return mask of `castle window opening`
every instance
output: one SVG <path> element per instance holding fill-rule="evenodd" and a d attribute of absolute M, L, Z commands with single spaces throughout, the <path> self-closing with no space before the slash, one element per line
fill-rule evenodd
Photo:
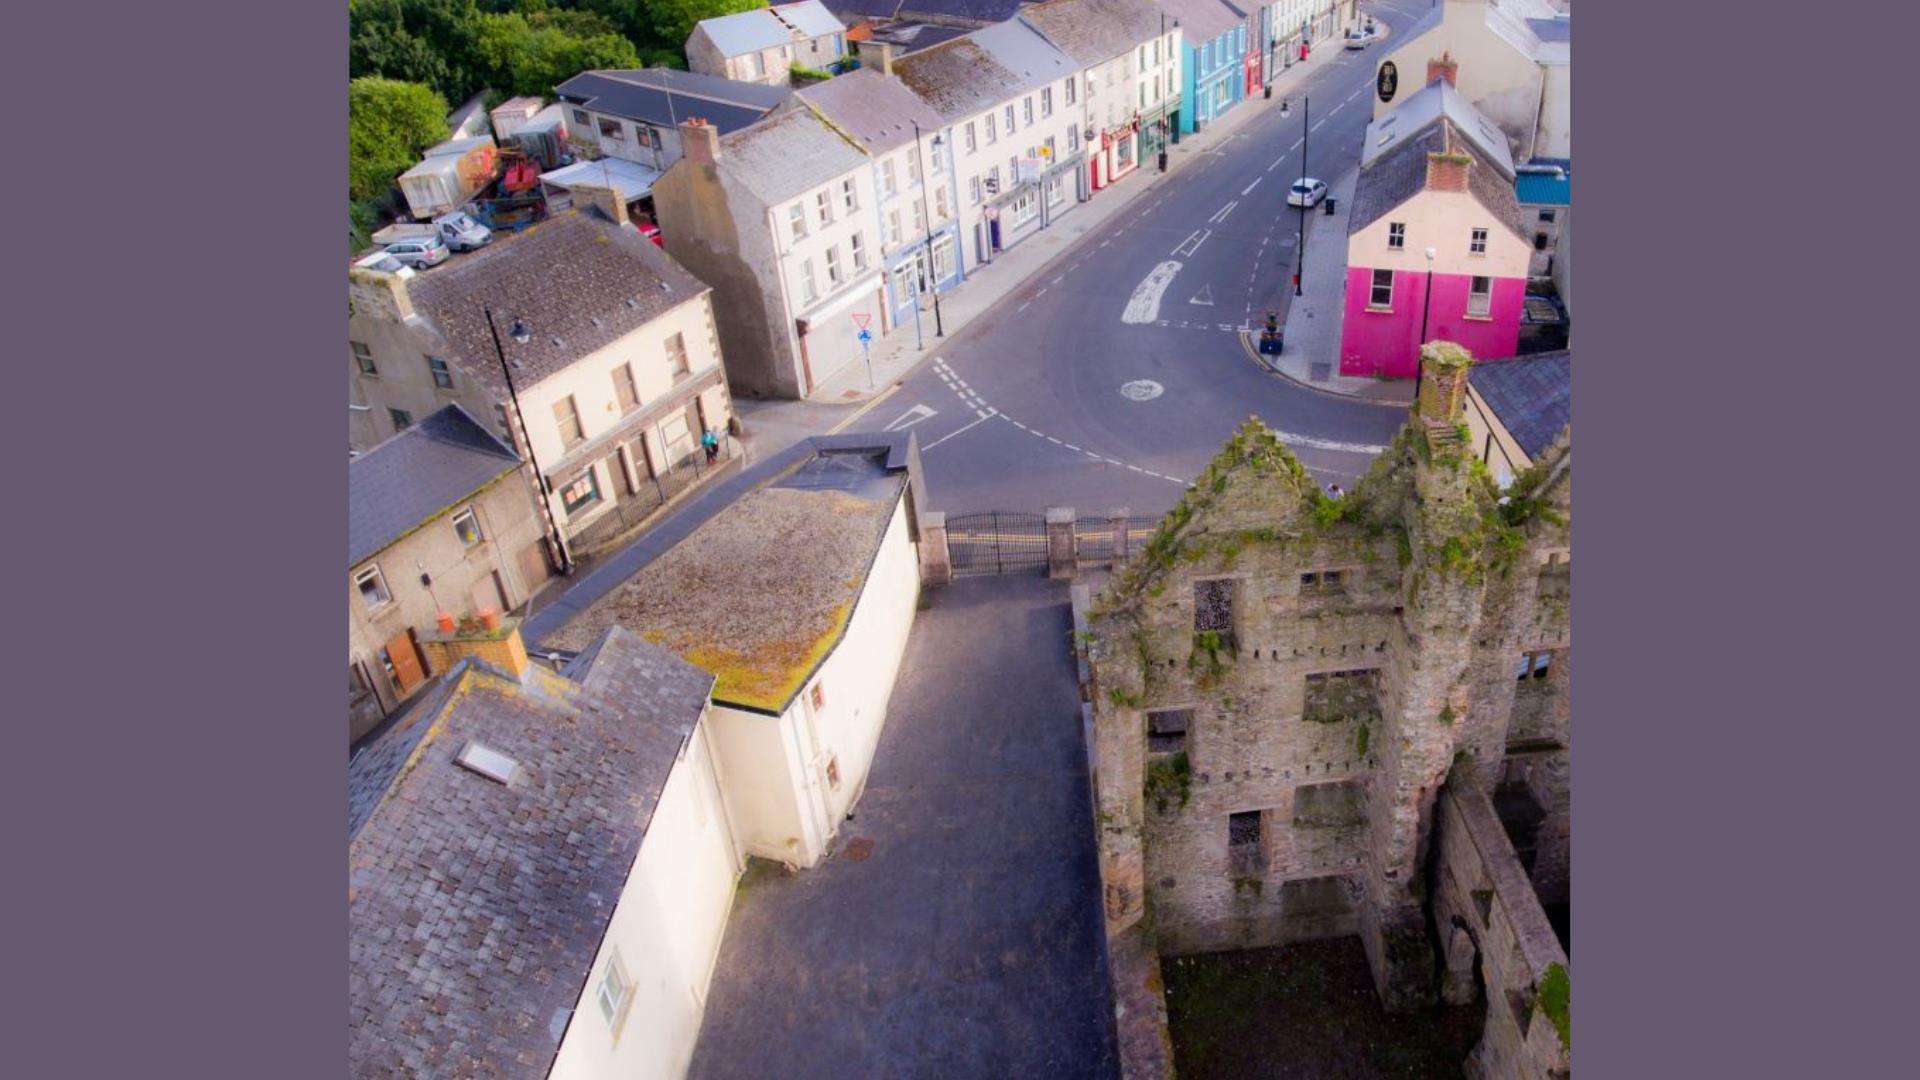
<path fill-rule="evenodd" d="M 1546 679 L 1552 657 L 1552 651 L 1534 651 L 1523 654 L 1517 675 L 1517 680 L 1538 679 Z"/>
<path fill-rule="evenodd" d="M 1194 582 L 1195 600 L 1194 630 L 1197 634 L 1215 630 L 1224 641 L 1232 633 L 1233 621 L 1234 581 L 1230 579 L 1207 579 Z"/>
<path fill-rule="evenodd" d="M 1187 747 L 1187 737 L 1192 716 L 1191 709 L 1150 710 L 1147 717 L 1148 725 L 1148 753 L 1183 753 Z"/>

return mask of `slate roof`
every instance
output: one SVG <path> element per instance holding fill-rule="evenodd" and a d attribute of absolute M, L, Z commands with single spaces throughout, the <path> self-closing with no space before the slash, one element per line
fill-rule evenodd
<path fill-rule="evenodd" d="M 409 291 L 414 307 L 470 375 L 504 401 L 507 389 L 483 308 L 492 307 L 502 349 L 514 367 L 514 386 L 523 391 L 709 289 L 630 226 L 617 226 L 594 210 L 574 209 L 414 279 Z M 525 320 L 534 335 L 526 345 L 513 341 L 508 332 L 515 318 Z"/>
<path fill-rule="evenodd" d="M 902 0 L 823 0 L 824 5 L 845 23 L 852 24 L 862 20 L 893 18 L 901 5 Z"/>
<path fill-rule="evenodd" d="M 976 114 L 1007 101 L 1010 97 L 1064 78 L 1078 70 L 1072 59 L 1035 29 L 1017 20 L 975 30 L 960 38 L 915 52 L 894 62 L 894 72 L 901 81 L 947 121 Z"/>
<path fill-rule="evenodd" d="M 457 404 L 449 405 L 349 461 L 348 566 L 357 565 L 518 467 L 521 461 L 510 448 Z"/>
<path fill-rule="evenodd" d="M 872 154 L 884 154 L 912 141 L 914 134 L 913 123 L 918 122 L 924 137 L 932 137 L 943 124 L 943 119 L 914 94 L 897 76 L 887 76 L 876 68 L 867 67 L 797 91 L 797 96 L 818 108 L 831 121 L 860 140 Z"/>
<path fill-rule="evenodd" d="M 417 710 L 401 767 L 387 770 L 391 788 L 351 834 L 349 850 L 349 1067 L 353 1076 L 525 1077 L 546 1075 L 604 936 L 676 759 L 701 714 L 712 677 L 616 626 L 595 643 L 592 659 L 570 678 L 532 666 L 520 682 L 479 661 L 465 661 L 447 676 L 445 698 L 436 710 Z M 456 764 L 455 757 L 473 740 L 517 760 L 521 774 L 506 786 Z"/>
<path fill-rule="evenodd" d="M 1452 121 L 1457 132 L 1473 143 L 1511 179 L 1515 171 L 1508 140 L 1503 131 L 1441 77 L 1437 77 L 1388 113 L 1369 124 L 1361 152 L 1361 168 L 1366 168 L 1379 157 L 1393 150 L 1402 142 L 1420 132 L 1443 116 Z"/>
<path fill-rule="evenodd" d="M 895 22 L 873 27 L 868 34 L 869 40 L 893 45 L 896 63 L 902 57 L 962 36 L 968 32 L 966 28 L 920 23 L 905 23 Z"/>
<path fill-rule="evenodd" d="M 868 156 L 796 101 L 759 124 L 720 138 L 719 168 L 769 206 L 777 205 L 864 165 Z"/>
<path fill-rule="evenodd" d="M 1182 38 L 1188 48 L 1196 48 L 1219 37 L 1247 21 L 1246 13 L 1238 7 L 1223 0 L 1156 0 L 1158 6 L 1167 13 L 1169 25 L 1177 18 L 1181 24 Z"/>
<path fill-rule="evenodd" d="M 799 0 L 799 2 L 779 4 L 772 6 L 766 10 L 809 38 L 844 33 L 847 27 L 819 0 Z"/>
<path fill-rule="evenodd" d="M 984 26 L 1003 22 L 1013 17 L 1022 6 L 1022 0 L 903 0 L 898 9 L 898 16 L 902 18 L 929 17 L 969 21 Z"/>
<path fill-rule="evenodd" d="M 1570 423 L 1571 368 L 1569 351 L 1510 359 L 1476 362 L 1469 372 L 1469 383 L 1529 457 L 1537 458 Z"/>
<path fill-rule="evenodd" d="M 1528 236 L 1525 221 L 1514 191 L 1514 171 L 1503 135 L 1443 79 L 1439 78 L 1385 116 L 1369 124 L 1349 220 L 1349 234 L 1360 231 L 1426 188 L 1428 154 L 1455 151 L 1465 153 L 1474 160 L 1468 172 L 1469 192 L 1515 235 Z"/>
<path fill-rule="evenodd" d="M 1047 0 L 1025 6 L 1020 15 L 1083 67 L 1100 64 L 1133 50 L 1141 43 L 1155 38 L 1160 32 L 1162 12 L 1151 0 Z"/>
<path fill-rule="evenodd" d="M 706 119 L 724 134 L 752 124 L 791 96 L 791 88 L 746 83 L 675 69 L 600 70 L 583 72 L 557 86 L 556 95 L 564 101 L 615 116 L 670 129 L 691 115 Z"/>
<path fill-rule="evenodd" d="M 793 35 L 787 26 L 770 16 L 764 7 L 698 21 L 694 33 L 704 32 L 722 56 L 732 57 L 792 43 Z"/>

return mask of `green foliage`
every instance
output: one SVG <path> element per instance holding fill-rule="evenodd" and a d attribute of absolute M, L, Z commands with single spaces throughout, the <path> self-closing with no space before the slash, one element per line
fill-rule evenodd
<path fill-rule="evenodd" d="M 553 87 L 584 70 L 640 67 L 640 58 L 630 39 L 606 33 L 582 38 L 543 19 L 536 21 L 517 13 L 481 15 L 473 52 L 489 86 L 512 94 L 551 95 Z"/>
<path fill-rule="evenodd" d="M 421 151 L 448 137 L 446 100 L 428 86 L 376 77 L 363 77 L 349 81 L 349 198 L 363 203 L 388 195 L 398 175 L 415 164 Z"/>
<path fill-rule="evenodd" d="M 1440 723 L 1444 725 L 1450 725 L 1456 720 L 1456 715 L 1453 710 L 1450 703 L 1443 706 L 1438 718 Z"/>
<path fill-rule="evenodd" d="M 1153 801 L 1157 811 L 1164 813 L 1172 800 L 1177 796 L 1180 806 L 1185 807 L 1190 800 L 1191 786 L 1191 766 L 1186 752 L 1179 752 L 1169 757 L 1156 760 L 1150 763 L 1146 771 L 1145 796 Z"/>
<path fill-rule="evenodd" d="M 1570 977 L 1565 967 L 1557 962 L 1549 964 L 1541 979 L 1538 996 L 1538 1005 L 1553 1024 L 1563 1046 L 1570 1050 Z"/>
<path fill-rule="evenodd" d="M 1358 729 L 1356 739 L 1356 756 L 1365 759 L 1370 745 L 1370 726 L 1363 722 Z"/>
<path fill-rule="evenodd" d="M 1109 696 L 1110 700 L 1115 706 L 1131 708 L 1140 706 L 1141 700 L 1139 695 L 1130 693 L 1120 686 L 1110 687 Z"/>
<path fill-rule="evenodd" d="M 833 77 L 832 73 L 823 69 L 811 68 L 796 62 L 790 64 L 789 73 L 791 78 L 797 82 L 829 80 Z"/>

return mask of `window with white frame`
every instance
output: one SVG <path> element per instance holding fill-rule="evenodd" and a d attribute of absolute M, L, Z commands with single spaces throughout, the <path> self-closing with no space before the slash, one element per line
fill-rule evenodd
<path fill-rule="evenodd" d="M 990 111 L 984 118 L 986 143 L 990 145 L 997 141 L 996 118 Z"/>
<path fill-rule="evenodd" d="M 949 197 L 947 185 L 942 184 L 935 188 L 935 212 L 936 220 L 943 221 L 947 220 L 950 215 Z"/>
<path fill-rule="evenodd" d="M 1485 254 L 1487 250 L 1488 238 L 1488 230 L 1484 228 L 1476 228 L 1471 230 L 1470 243 L 1470 254 Z"/>
<path fill-rule="evenodd" d="M 858 209 L 857 181 L 850 177 L 843 180 L 841 184 L 841 196 L 843 208 L 850 214 Z"/>
<path fill-rule="evenodd" d="M 585 436 L 575 399 L 572 395 L 568 395 L 553 403 L 552 410 L 556 425 L 563 447 L 570 448 L 584 441 Z"/>
<path fill-rule="evenodd" d="M 445 359 L 437 356 L 427 355 L 426 360 L 433 383 L 437 388 L 446 389 L 452 389 L 454 384 L 450 369 Z"/>
<path fill-rule="evenodd" d="M 385 584 L 383 576 L 377 565 L 370 565 L 357 572 L 354 576 L 355 585 L 363 601 L 369 609 L 377 609 L 391 602 L 392 598 Z"/>
<path fill-rule="evenodd" d="M 626 137 L 623 125 L 617 119 L 601 118 L 598 122 L 598 131 L 602 137 L 621 141 L 625 141 Z"/>
<path fill-rule="evenodd" d="M 667 338 L 663 347 L 668 360 L 670 373 L 676 378 L 690 374 L 690 359 L 685 345 L 684 334 L 677 332 Z"/>
<path fill-rule="evenodd" d="M 893 159 L 888 159 L 881 162 L 881 179 L 883 195 L 890 197 L 897 193 L 898 187 Z"/>
<path fill-rule="evenodd" d="M 1372 272 L 1369 306 L 1376 308 L 1391 308 L 1393 284 L 1393 271 L 1386 269 L 1377 269 Z"/>
<path fill-rule="evenodd" d="M 1006 214 L 1010 227 L 1018 227 L 1036 218 L 1039 211 L 1039 200 L 1035 191 L 1030 187 L 1023 190 L 1007 207 Z"/>
<path fill-rule="evenodd" d="M 823 190 L 816 194 L 816 206 L 819 223 L 823 228 L 833 222 L 833 200 L 829 191 Z"/>
<path fill-rule="evenodd" d="M 912 201 L 914 217 L 914 233 L 916 237 L 923 235 L 928 230 L 927 211 L 926 201 L 922 198 L 917 198 Z"/>
<path fill-rule="evenodd" d="M 360 342 L 350 342 L 351 350 L 360 373 L 365 376 L 378 377 L 378 370 L 369 346 Z"/>
<path fill-rule="evenodd" d="M 922 170 L 917 153 L 909 153 L 907 157 L 907 176 L 911 185 L 919 185 L 922 181 Z"/>
<path fill-rule="evenodd" d="M 609 955 L 608 964 L 596 986 L 595 997 L 604 1020 L 616 1032 L 623 1017 L 631 996 L 632 988 L 616 952 Z"/>
<path fill-rule="evenodd" d="M 584 131 L 590 124 L 590 118 L 587 112 L 582 109 L 575 108 L 571 110 L 573 121 L 576 126 Z"/>
<path fill-rule="evenodd" d="M 964 133 L 964 143 L 966 152 L 970 154 L 977 151 L 976 124 L 970 120 L 965 126 Z"/>
<path fill-rule="evenodd" d="M 1148 87 L 1146 82 L 1143 81 L 1138 84 L 1138 106 L 1144 109 L 1147 105 L 1147 99 Z"/>
<path fill-rule="evenodd" d="M 864 271 L 868 265 L 863 233 L 855 231 L 850 238 L 850 246 L 853 265 L 856 271 Z"/>
<path fill-rule="evenodd" d="M 1065 89 L 1064 100 L 1067 105 L 1073 105 L 1076 101 L 1076 86 L 1077 78 L 1070 76 L 1065 82 Z"/>
<path fill-rule="evenodd" d="M 801 259 L 800 268 L 801 282 L 803 301 L 810 305 L 819 299 L 819 293 L 813 265 L 811 258 Z"/>
<path fill-rule="evenodd" d="M 406 410 L 389 407 L 388 411 L 390 420 L 396 432 L 403 430 L 411 426 L 413 422 L 412 414 Z"/>
<path fill-rule="evenodd" d="M 933 273 L 935 281 L 946 281 L 955 274 L 955 247 L 952 235 L 946 232 L 934 240 L 933 247 Z"/>
<path fill-rule="evenodd" d="M 1067 136 L 1067 148 L 1069 153 L 1077 152 L 1079 145 L 1079 130 L 1077 125 L 1068 127 Z"/>
<path fill-rule="evenodd" d="M 944 168 L 943 160 L 944 146 L 944 140 L 936 134 L 928 146 L 928 155 L 930 167 L 937 172 Z"/>
<path fill-rule="evenodd" d="M 1040 110 L 1042 118 L 1050 117 L 1053 109 L 1052 88 L 1047 86 L 1040 91 Z"/>
<path fill-rule="evenodd" d="M 1490 309 L 1491 277 L 1473 276 L 1470 281 L 1470 290 L 1467 303 L 1466 314 L 1473 317 L 1485 317 L 1489 315 Z"/>
<path fill-rule="evenodd" d="M 464 548 L 469 549 L 481 543 L 484 538 L 472 507 L 466 507 L 453 516 L 452 525 L 457 537 Z"/>
<path fill-rule="evenodd" d="M 616 396 L 617 405 L 622 414 L 629 412 L 638 406 L 639 400 L 631 365 L 623 363 L 615 366 L 611 374 Z"/>
<path fill-rule="evenodd" d="M 1015 108 L 1014 104 L 1008 103 L 1004 109 L 1004 125 L 1009 136 L 1017 130 Z"/>
<path fill-rule="evenodd" d="M 901 242 L 902 236 L 900 212 L 896 209 L 888 212 L 885 224 L 886 229 L 885 240 L 886 246 L 890 248 L 897 246 Z"/>
<path fill-rule="evenodd" d="M 802 239 L 808 235 L 805 210 L 803 204 L 795 203 L 789 208 L 789 216 L 792 239 Z"/>
<path fill-rule="evenodd" d="M 969 197 L 969 205 L 978 205 L 981 201 L 982 193 L 981 180 L 977 176 L 969 179 L 968 185 Z"/>
<path fill-rule="evenodd" d="M 1404 250 L 1406 238 L 1406 223 L 1393 222 L 1389 224 L 1388 237 L 1388 246 L 1390 250 Z"/>
<path fill-rule="evenodd" d="M 839 246 L 835 244 L 828 247 L 825 254 L 826 275 L 830 288 L 837 288 L 843 281 L 843 271 L 840 259 Z"/>
<path fill-rule="evenodd" d="M 1032 95 L 1028 95 L 1023 99 L 1022 112 L 1022 121 L 1024 125 L 1031 126 L 1034 122 L 1034 100 Z"/>

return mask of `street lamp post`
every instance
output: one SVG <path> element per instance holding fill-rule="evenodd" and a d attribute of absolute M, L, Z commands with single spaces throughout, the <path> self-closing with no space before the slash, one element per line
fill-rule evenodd
<path fill-rule="evenodd" d="M 1307 209 L 1304 198 L 1300 206 L 1297 242 L 1297 260 L 1295 280 L 1295 296 L 1303 295 L 1304 250 L 1304 222 L 1306 218 Z M 1310 133 L 1310 97 L 1302 94 L 1303 116 L 1303 134 L 1301 142 L 1301 179 L 1303 184 L 1307 180 L 1308 140 Z M 1281 115 L 1284 119 L 1290 111 L 1290 99 L 1282 99 Z"/>
<path fill-rule="evenodd" d="M 1428 317 L 1430 313 L 1431 287 L 1434 261 L 1437 253 L 1435 247 L 1426 247 L 1424 254 L 1427 262 L 1427 268 L 1420 339 L 1416 357 L 1416 404 L 1423 380 L 1424 366 L 1420 355 L 1426 343 L 1428 328 Z"/>
<path fill-rule="evenodd" d="M 931 216 L 931 208 L 928 207 L 924 217 L 927 224 L 926 243 L 928 273 L 933 293 L 934 307 L 936 318 L 936 337 L 943 337 L 944 333 L 940 307 L 939 289 L 932 245 Z M 920 130 L 916 120 L 913 124 L 915 136 L 916 159 L 920 157 Z M 933 139 L 933 146 L 937 151 L 943 144 L 942 138 L 937 132 Z M 923 192 L 921 198 L 925 201 L 925 192 L 927 185 L 923 183 Z"/>
<path fill-rule="evenodd" d="M 550 502 L 551 493 L 534 451 L 531 435 L 517 397 L 517 391 L 491 308 L 482 306 L 502 373 L 505 378 L 515 420 L 523 436 L 529 461 L 534 471 L 534 483 L 549 541 L 556 551 L 562 575 L 571 575 L 575 567 L 569 549 L 553 515 Z M 510 335 L 519 345 L 531 341 L 532 332 L 523 321 L 516 317 L 510 329 Z"/>

